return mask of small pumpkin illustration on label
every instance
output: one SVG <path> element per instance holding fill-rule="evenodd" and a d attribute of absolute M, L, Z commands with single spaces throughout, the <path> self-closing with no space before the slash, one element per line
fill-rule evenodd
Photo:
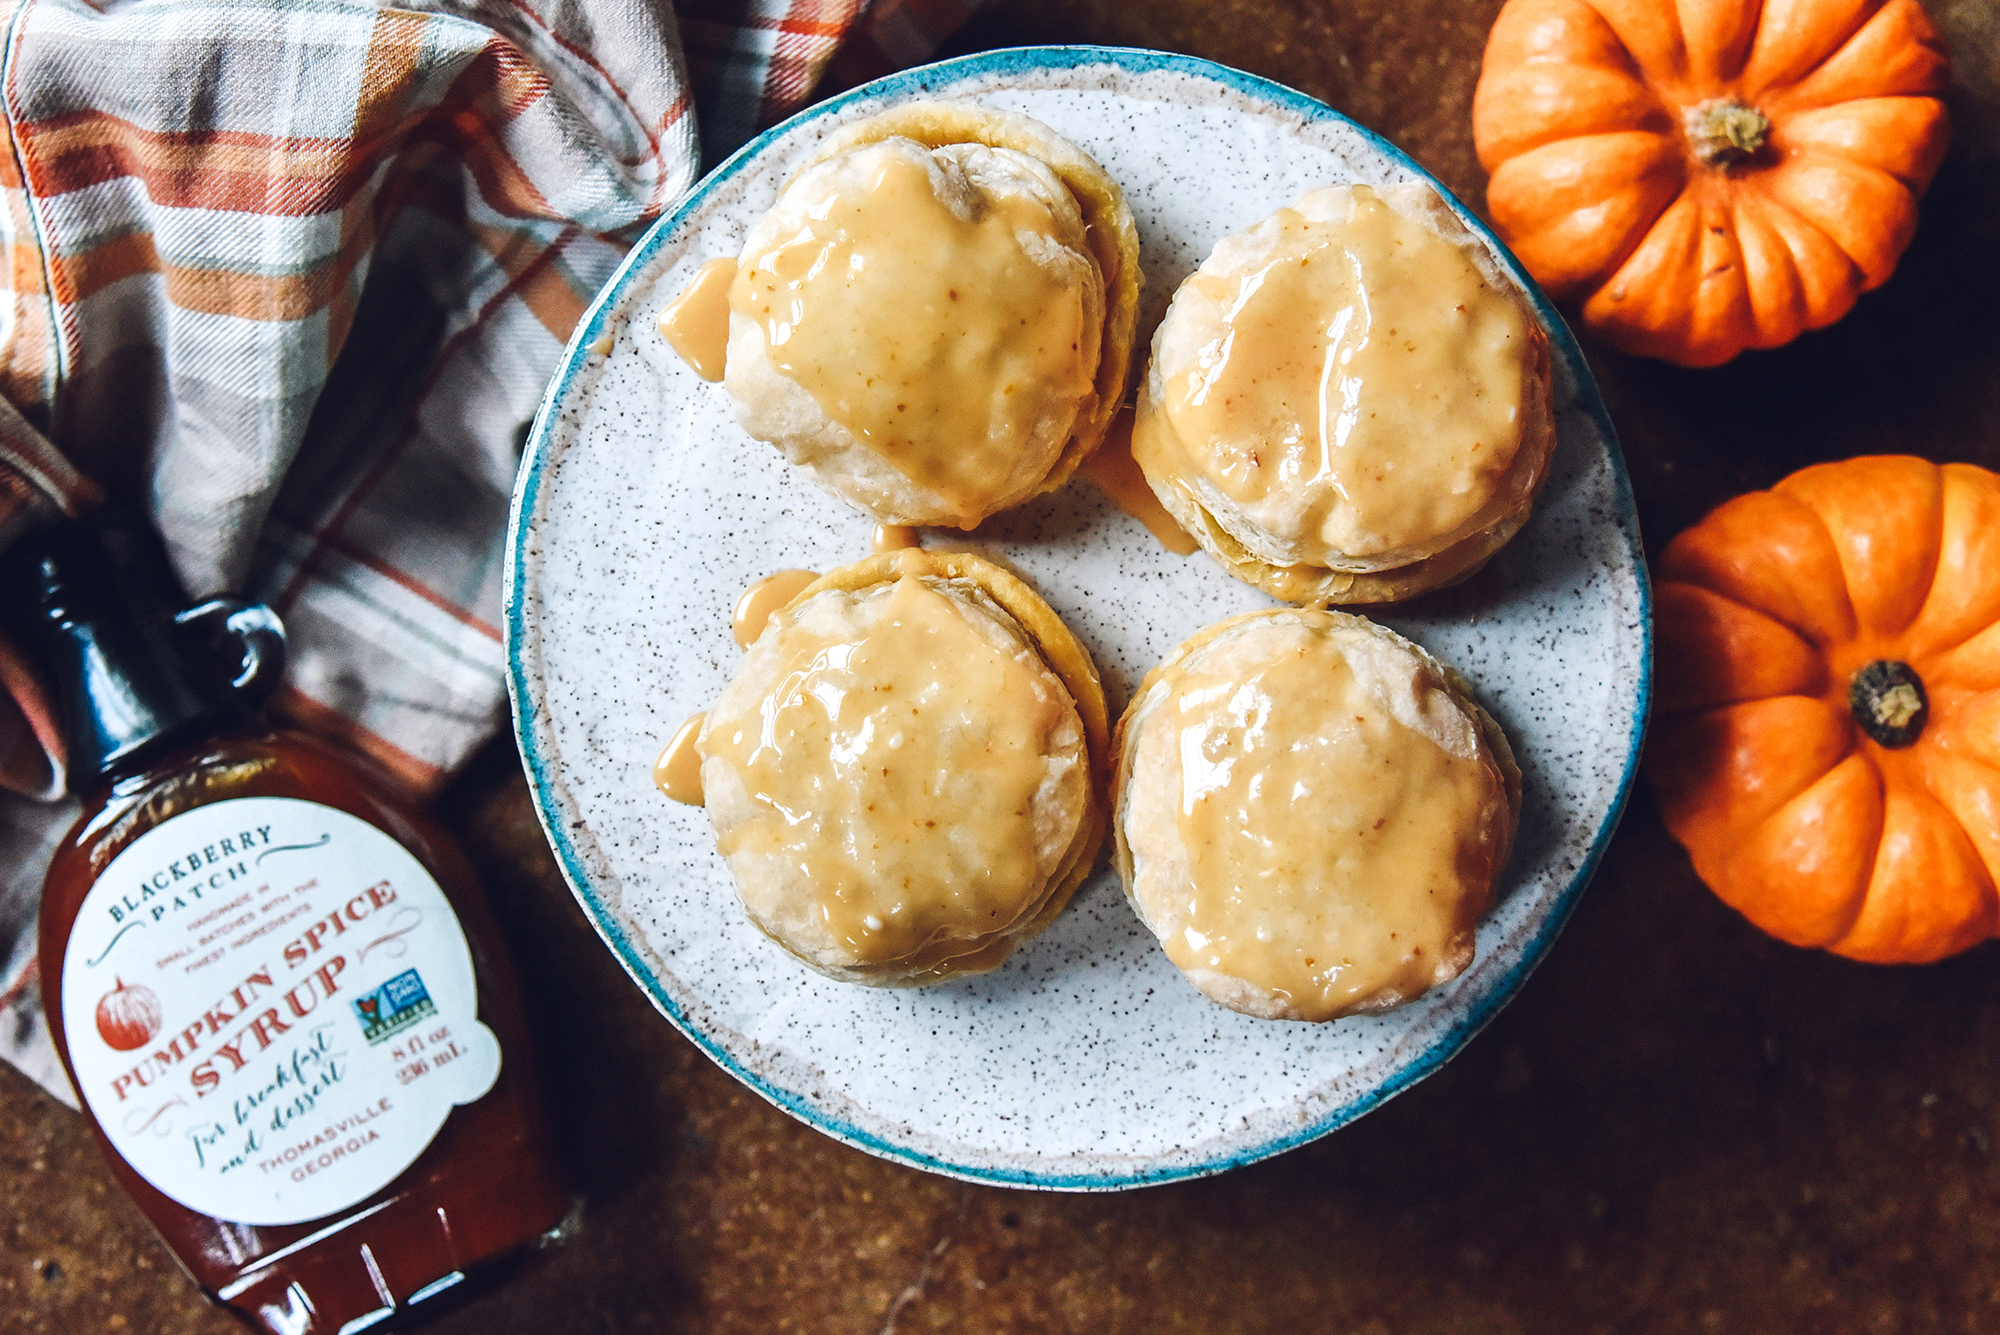
<path fill-rule="evenodd" d="M 117 1051 L 131 1051 L 149 1042 L 159 1031 L 163 1022 L 161 1005 L 156 994 L 144 985 L 126 985 L 115 976 L 114 988 L 98 1002 L 95 1012 L 96 1028 L 105 1043 Z"/>

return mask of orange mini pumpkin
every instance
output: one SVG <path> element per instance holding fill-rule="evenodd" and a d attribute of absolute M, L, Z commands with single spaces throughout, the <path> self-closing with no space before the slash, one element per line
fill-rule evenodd
<path fill-rule="evenodd" d="M 1891 273 L 1915 230 L 1918 201 L 1950 138 L 1948 112 L 1935 96 L 1949 76 L 1941 41 L 1916 0 L 1509 0 L 1492 29 L 1473 108 L 1478 158 L 1489 173 L 1488 208 L 1501 235 L 1554 298 L 1578 305 L 1584 322 L 1623 349 L 1697 367 L 1721 364 L 1747 348 L 1771 348 L 1836 320 Z"/>
<path fill-rule="evenodd" d="M 1671 831 L 1688 848 L 1698 875 L 1726 902 L 1778 939 L 1871 962 L 1926 962 L 1963 950 L 1997 933 L 1996 881 L 2000 881 L 2000 475 L 1969 465 L 1936 465 L 1911 457 L 1873 457 L 1805 468 L 1774 487 L 1728 501 L 1670 543 L 1656 565 L 1657 710 L 1645 761 Z"/>

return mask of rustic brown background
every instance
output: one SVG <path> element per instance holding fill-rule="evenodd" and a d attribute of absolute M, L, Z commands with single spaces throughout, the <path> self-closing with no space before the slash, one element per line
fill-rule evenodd
<path fill-rule="evenodd" d="M 572 903 L 540 838 L 511 748 L 498 745 L 459 782 L 445 806 L 486 872 L 539 1018 L 546 1085 L 585 1203 L 570 1241 L 439 1322 L 450 1335 L 593 1332 L 1204 1332 L 1453 1332 L 1986 1332 L 2000 1330 L 2000 945 L 1921 970 L 1864 967 L 1771 944 L 1707 895 L 1641 790 L 1575 920 L 1518 1000 L 1445 1071 L 1349 1128 L 1279 1159 L 1216 1179 L 1111 1196 L 1063 1196 L 965 1186 L 876 1160 L 822 1138 L 751 1096 L 675 1033 L 628 983 Z M 1836 328 L 1709 373 L 1639 363 L 1586 344 L 1621 430 L 1650 549 L 1721 500 L 1814 460 L 1894 450 L 2000 466 L 2000 12 L 1995 0 L 1928 0 L 1955 53 L 1957 138 L 1899 274 Z M 1467 124 L 1480 50 L 1498 0 L 996 0 L 953 47 L 1096 41 L 1193 53 L 1281 80 L 1327 101 L 1403 146 L 1470 202 L 1484 197 Z M 235 1329 L 197 1295 L 109 1179 L 74 1115 L 0 1067 L 0 1332 L 187 1334 Z"/>

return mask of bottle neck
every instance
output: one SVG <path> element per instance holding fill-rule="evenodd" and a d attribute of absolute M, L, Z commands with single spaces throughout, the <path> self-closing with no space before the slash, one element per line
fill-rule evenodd
<path fill-rule="evenodd" d="M 141 519 L 94 516 L 22 537 L 6 555 L 0 578 L 11 626 L 43 668 L 54 690 L 67 744 L 70 785 L 73 791 L 142 766 L 167 749 L 227 729 L 242 718 L 247 702 L 181 609 L 186 600 L 172 573 L 162 542 Z"/>

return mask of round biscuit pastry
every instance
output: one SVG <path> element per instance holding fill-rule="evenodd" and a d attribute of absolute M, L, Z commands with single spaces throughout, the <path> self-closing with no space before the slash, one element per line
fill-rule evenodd
<path fill-rule="evenodd" d="M 821 576 L 772 617 L 732 680 L 708 711 L 697 742 L 706 807 L 744 907 L 755 925 L 812 968 L 841 980 L 887 986 L 917 985 L 990 969 L 1052 921 L 1090 871 L 1108 825 L 1100 777 L 1108 750 L 1106 707 L 1093 663 L 1055 613 L 1022 581 L 979 555 L 906 549 L 875 556 Z"/>
<path fill-rule="evenodd" d="M 1120 188 L 1087 154 L 1037 120 L 967 102 L 918 102 L 849 125 L 789 182 L 746 240 L 730 290 L 724 382 L 741 425 L 882 523 L 972 528 L 988 515 L 1060 486 L 1101 440 L 1124 395 L 1129 374 L 1139 283 L 1136 229 Z"/>
<path fill-rule="evenodd" d="M 1412 184 L 1381 189 L 1358 185 L 1318 189 L 1245 232 L 1225 238 L 1177 291 L 1157 331 L 1139 399 L 1132 450 L 1154 492 L 1177 521 L 1233 574 L 1287 602 L 1352 604 L 1394 601 L 1467 578 L 1524 524 L 1555 445 L 1547 337 L 1513 284 L 1432 189 Z"/>
<path fill-rule="evenodd" d="M 1226 619 L 1190 638 L 1144 680 L 1118 725 L 1112 802 L 1115 860 L 1129 900 L 1176 966 L 1211 1000 L 1259 1018 L 1318 1021 L 1391 1009 L 1460 974 L 1473 960 L 1475 924 L 1489 907 L 1518 822 L 1522 779 L 1505 736 L 1459 678 L 1416 645 L 1360 616 L 1317 609 L 1273 609 Z"/>

